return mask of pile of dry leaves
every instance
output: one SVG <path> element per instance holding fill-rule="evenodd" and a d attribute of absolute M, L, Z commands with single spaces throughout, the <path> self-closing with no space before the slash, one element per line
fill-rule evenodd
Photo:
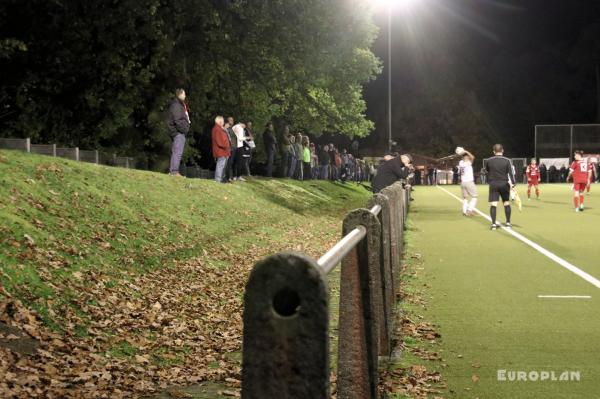
<path fill-rule="evenodd" d="M 325 229 L 333 233 L 315 240 L 313 228 L 296 229 L 271 245 L 262 247 L 255 246 L 242 253 L 232 250 L 225 244 L 216 244 L 204 250 L 201 256 L 144 274 L 121 279 L 115 283 L 114 278 L 91 269 L 79 272 L 67 287 L 54 287 L 58 290 L 69 290 L 73 308 L 61 315 L 64 321 L 64 332 L 54 332 L 40 321 L 40 317 L 0 287 L 0 324 L 0 373 L 0 398 L 106 398 L 139 397 L 163 390 L 166 386 L 195 384 L 208 380 L 225 382 L 232 387 L 227 393 L 239 397 L 243 293 L 248 274 L 257 260 L 276 251 L 304 249 L 302 243 L 311 243 L 310 253 L 316 256 L 334 242 L 339 229 L 333 217 Z M 30 342 L 34 339 L 34 349 L 26 350 L 19 347 L 19 342 Z M 85 334 L 78 334 L 80 325 L 86 325 Z"/>

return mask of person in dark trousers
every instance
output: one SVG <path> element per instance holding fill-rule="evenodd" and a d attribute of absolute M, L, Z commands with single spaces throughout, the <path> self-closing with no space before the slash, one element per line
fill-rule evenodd
<path fill-rule="evenodd" d="M 434 177 L 435 170 L 433 166 L 434 165 L 429 165 L 427 171 L 427 175 L 428 185 L 434 185 L 435 180 Z"/>
<path fill-rule="evenodd" d="M 487 176 L 489 184 L 490 217 L 492 218 L 491 230 L 496 230 L 499 226 L 496 222 L 497 207 L 500 197 L 503 202 L 505 211 L 506 221 L 505 227 L 512 228 L 511 221 L 510 190 L 514 187 L 516 183 L 513 166 L 511 160 L 503 156 L 504 150 L 502 144 L 495 144 L 493 147 L 494 156 L 486 161 Z"/>
<path fill-rule="evenodd" d="M 180 88 L 175 91 L 176 96 L 172 101 L 169 107 L 168 128 L 172 141 L 172 152 L 171 156 L 169 174 L 173 176 L 183 176 L 179 173 L 179 169 L 186 141 L 186 136 L 189 132 L 191 123 L 189 116 L 189 111 L 185 101 L 186 97 L 185 89 Z"/>
<path fill-rule="evenodd" d="M 329 176 L 330 168 L 330 164 L 329 147 L 326 143 L 319 152 L 318 157 L 320 164 L 320 179 L 324 180 L 328 180 Z"/>
<path fill-rule="evenodd" d="M 225 125 L 228 135 L 230 142 L 231 148 L 231 152 L 230 156 L 227 161 L 226 170 L 226 177 L 224 178 L 225 182 L 232 182 L 234 177 L 234 169 L 235 159 L 237 147 L 237 138 L 233 129 L 235 125 L 234 118 L 230 116 L 227 119 Z"/>
<path fill-rule="evenodd" d="M 295 135 L 294 145 L 294 149 L 296 161 L 296 165 L 294 173 L 291 177 L 299 180 L 303 180 L 303 145 L 302 143 L 303 137 L 300 132 Z"/>
<path fill-rule="evenodd" d="M 267 156 L 266 175 L 269 178 L 273 176 L 273 168 L 277 146 L 277 140 L 274 131 L 274 126 L 272 122 L 268 122 L 265 128 L 265 131 L 263 135 L 265 150 Z"/>
<path fill-rule="evenodd" d="M 402 159 L 397 154 L 387 153 L 380 164 L 374 177 L 372 183 L 372 188 L 374 193 L 378 193 L 385 188 L 402 179 L 407 179 L 410 173 L 410 170 L 407 164 L 404 164 Z"/>
<path fill-rule="evenodd" d="M 336 157 L 335 155 L 336 151 L 335 147 L 333 143 L 329 143 L 329 154 L 330 158 L 329 163 L 330 168 L 329 177 L 330 180 L 335 180 L 337 179 L 336 166 Z"/>
<path fill-rule="evenodd" d="M 290 138 L 289 127 L 285 126 L 283 129 L 283 134 L 281 138 L 281 177 L 287 177 L 289 172 L 290 154 L 292 152 Z"/>
<path fill-rule="evenodd" d="M 542 182 L 548 183 L 547 177 L 548 178 L 547 168 L 545 164 L 541 162 L 540 167 L 540 177 Z"/>
<path fill-rule="evenodd" d="M 452 180 L 452 184 L 456 184 L 455 185 L 459 183 L 459 171 L 458 166 L 455 165 L 452 170 L 453 174 Z"/>

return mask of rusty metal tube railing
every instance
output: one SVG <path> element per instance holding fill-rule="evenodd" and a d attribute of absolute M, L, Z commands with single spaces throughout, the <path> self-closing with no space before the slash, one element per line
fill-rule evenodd
<path fill-rule="evenodd" d="M 244 321 L 242 375 L 242 397 L 248 399 L 280 398 L 285 399 L 326 399 L 330 398 L 329 341 L 329 291 L 327 287 L 327 275 L 341 263 L 340 285 L 337 395 L 338 399 L 375 399 L 377 395 L 379 356 L 389 355 L 392 329 L 392 312 L 395 302 L 404 224 L 409 197 L 401 184 L 397 183 L 374 195 L 367 205 L 369 209 L 358 209 L 349 213 L 344 220 L 342 239 L 316 261 L 306 255 L 295 253 L 281 253 L 270 256 L 256 264 L 247 283 L 244 298 Z"/>
<path fill-rule="evenodd" d="M 341 261 L 366 235 L 366 228 L 363 226 L 358 226 L 346 235 L 318 260 L 317 263 L 322 269 L 325 274 L 329 274 Z M 380 204 L 376 204 L 368 211 L 376 216 L 381 212 L 382 208 Z"/>
<path fill-rule="evenodd" d="M 358 226 L 345 236 L 317 261 L 317 263 L 325 274 L 329 274 L 354 247 L 366 236 L 367 232 L 365 226 Z"/>

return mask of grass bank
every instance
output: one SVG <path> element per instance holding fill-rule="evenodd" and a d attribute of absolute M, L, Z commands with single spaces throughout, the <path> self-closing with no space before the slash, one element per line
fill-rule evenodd
<path fill-rule="evenodd" d="M 209 181 L 178 179 L 155 173 L 98 166 L 9 151 L 0 152 L 0 323 L 15 333 L 0 332 L 0 382 L 0 392 L 71 397 L 108 395 L 115 397 L 160 391 L 170 384 L 192 384 L 208 380 L 229 382 L 234 388 L 237 382 L 241 341 L 241 304 L 244 283 L 254 261 L 279 250 L 302 250 L 316 257 L 338 239 L 344 212 L 363 205 L 370 194 L 364 187 L 317 181 L 309 182 L 258 179 L 243 183 L 224 185 Z M 37 351 L 8 349 L 8 341 L 35 339 Z"/>

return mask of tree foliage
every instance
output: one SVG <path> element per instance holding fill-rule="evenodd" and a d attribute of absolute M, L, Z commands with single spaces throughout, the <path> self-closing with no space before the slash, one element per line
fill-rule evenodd
<path fill-rule="evenodd" d="M 192 120 L 192 142 L 207 130 L 215 114 L 233 115 L 240 119 L 253 120 L 257 128 L 274 118 L 315 135 L 334 132 L 352 136 L 366 136 L 374 126 L 365 116 L 366 105 L 362 96 L 362 86 L 380 72 L 380 61 L 368 50 L 377 32 L 364 0 L 102 0 L 97 1 L 67 0 L 57 1 L 31 0 L 25 8 L 19 0 L 5 0 L 0 5 L 0 60 L 3 72 L 0 82 L 0 129 L 5 133 L 85 147 L 97 146 L 146 155 L 149 163 L 157 165 L 169 142 L 164 123 L 166 103 L 176 87 L 187 88 Z"/>

